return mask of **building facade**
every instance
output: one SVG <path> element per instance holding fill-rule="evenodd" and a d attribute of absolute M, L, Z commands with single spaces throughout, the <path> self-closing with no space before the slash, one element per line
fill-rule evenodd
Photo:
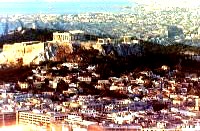
<path fill-rule="evenodd" d="M 51 123 L 55 122 L 56 120 L 56 122 L 63 121 L 66 117 L 67 119 L 67 115 L 63 114 L 47 113 L 46 114 L 42 113 L 26 112 L 18 112 L 17 115 L 17 120 L 16 118 L 17 124 L 22 125 L 41 125 L 49 127 Z"/>
<path fill-rule="evenodd" d="M 66 43 L 70 42 L 75 41 L 81 40 L 79 41 L 84 40 L 84 31 L 79 30 L 75 30 L 73 31 L 65 32 L 61 33 L 57 32 L 53 33 L 53 41 L 56 42 L 68 42 Z"/>
<path fill-rule="evenodd" d="M 0 126 L 4 126 L 15 125 L 16 123 L 16 113 L 14 112 L 3 112 L 5 113 L 0 113 Z"/>

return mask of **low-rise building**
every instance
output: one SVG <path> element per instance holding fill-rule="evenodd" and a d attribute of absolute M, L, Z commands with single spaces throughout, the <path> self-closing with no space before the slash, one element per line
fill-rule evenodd
<path fill-rule="evenodd" d="M 50 123 L 54 122 L 63 121 L 66 117 L 67 119 L 67 115 L 62 113 L 49 112 L 45 114 L 41 112 L 38 110 L 39 111 L 35 111 L 31 112 L 32 111 L 24 112 L 18 112 L 17 115 L 17 123 L 23 125 L 45 125 L 50 126 Z"/>

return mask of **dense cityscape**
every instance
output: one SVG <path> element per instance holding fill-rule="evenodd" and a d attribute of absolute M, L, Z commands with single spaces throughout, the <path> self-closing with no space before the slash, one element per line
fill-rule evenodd
<path fill-rule="evenodd" d="M 199 37 L 200 39 L 199 14 L 198 8 L 182 8 L 176 7 L 164 9 L 150 8 L 141 5 L 134 8 L 128 6 L 123 8 L 124 12 L 120 13 L 102 13 L 58 14 L 2 15 L 0 19 L 1 33 L 0 41 L 1 45 L 0 62 L 0 131 L 6 131 L 16 130 L 21 131 L 130 131 L 200 131 L 200 72 L 199 68 L 200 56 Z"/>
<path fill-rule="evenodd" d="M 171 44 L 172 41 L 179 42 L 184 42 L 187 44 L 192 45 L 199 46 L 198 38 L 199 38 L 199 8 L 192 9 L 188 8 L 181 8 L 177 7 L 166 9 L 158 9 L 160 10 L 152 9 L 148 9 L 144 6 L 139 6 L 132 9 L 128 9 L 132 11 L 123 12 L 118 14 L 114 13 L 93 13 L 71 14 L 62 15 L 56 14 L 49 14 L 19 15 L 2 16 L 0 25 L 5 28 L 1 28 L 1 32 L 8 35 L 8 31 L 12 31 L 9 33 L 14 33 L 14 31 L 23 31 L 24 28 L 43 29 L 52 29 L 64 31 L 65 30 L 82 30 L 88 33 L 96 35 L 101 35 L 106 37 L 110 37 L 117 38 L 124 35 L 129 35 L 137 37 L 137 38 L 147 40 L 161 44 Z M 179 30 L 175 36 L 168 37 L 168 31 L 171 30 Z"/>

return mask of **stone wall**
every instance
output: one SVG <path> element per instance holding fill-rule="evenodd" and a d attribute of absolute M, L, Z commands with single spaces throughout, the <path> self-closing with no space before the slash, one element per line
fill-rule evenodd
<path fill-rule="evenodd" d="M 102 44 L 98 43 L 94 41 L 89 41 L 87 42 L 81 42 L 81 47 L 83 47 L 85 49 L 89 49 L 93 48 L 100 51 L 101 53 L 102 49 Z"/>
<path fill-rule="evenodd" d="M 20 43 L 8 44 L 3 45 L 3 53 L 0 54 L 0 64 L 12 64 L 14 65 L 19 64 L 19 60 L 21 60 L 23 65 L 27 65 L 31 63 L 38 64 L 42 60 L 40 56 L 40 58 L 37 56 L 41 55 L 45 56 L 48 51 L 49 53 L 50 46 L 52 46 L 51 44 L 55 45 L 57 47 L 56 52 L 58 52 L 59 47 L 67 47 L 65 48 L 61 48 L 65 51 L 61 51 L 65 54 L 69 54 L 73 52 L 73 48 L 72 43 L 68 42 L 57 42 L 51 41 L 44 43 L 45 42 L 33 41 L 31 42 L 24 42 Z M 89 49 L 93 48 L 99 50 L 101 53 L 102 49 L 102 45 L 93 41 L 89 41 L 85 42 L 81 42 L 79 43 L 81 47 L 85 49 Z M 58 54 L 57 55 L 55 58 L 60 57 Z M 54 60 L 53 58 L 47 58 L 49 59 Z"/>
<path fill-rule="evenodd" d="M 41 42 L 23 42 L 21 43 L 16 43 L 11 45 L 5 44 L 3 47 L 3 53 L 5 58 L 7 62 L 6 64 L 16 64 L 19 62 L 16 60 L 21 59 L 22 59 L 23 63 L 23 65 L 26 65 L 31 63 L 35 58 L 36 57 L 41 53 L 43 53 L 45 48 L 45 43 Z"/>

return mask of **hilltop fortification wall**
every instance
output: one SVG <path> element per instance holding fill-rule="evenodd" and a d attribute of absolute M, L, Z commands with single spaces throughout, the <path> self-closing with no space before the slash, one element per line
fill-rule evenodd
<path fill-rule="evenodd" d="M 35 57 L 39 54 L 43 52 L 44 52 L 45 47 L 45 43 L 43 42 L 23 42 L 21 43 L 17 43 L 10 45 L 12 44 L 5 44 L 3 47 L 3 53 L 6 60 L 7 64 L 16 64 L 19 62 L 16 60 L 21 59 L 22 59 L 24 65 L 30 64 Z"/>

